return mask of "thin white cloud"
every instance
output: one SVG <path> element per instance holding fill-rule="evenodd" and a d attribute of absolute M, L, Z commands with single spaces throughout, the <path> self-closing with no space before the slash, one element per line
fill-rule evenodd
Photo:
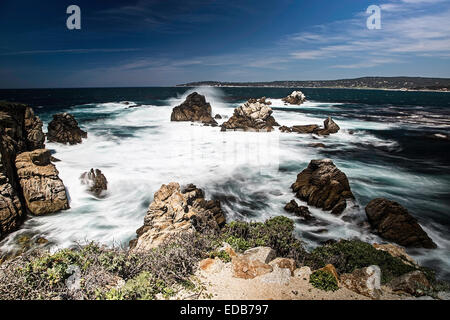
<path fill-rule="evenodd" d="M 103 53 L 124 52 L 128 52 L 142 50 L 138 48 L 94 48 L 92 49 L 66 49 L 44 50 L 32 50 L 26 51 L 10 52 L 0 53 L 0 55 L 6 56 L 23 55 L 49 54 L 72 54 L 95 53 Z"/>

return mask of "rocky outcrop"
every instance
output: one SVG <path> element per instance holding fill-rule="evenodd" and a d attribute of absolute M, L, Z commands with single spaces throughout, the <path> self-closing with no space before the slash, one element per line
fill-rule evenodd
<path fill-rule="evenodd" d="M 31 108 L 25 105 L 21 104 L 6 102 L 0 102 L 0 239 L 4 237 L 7 233 L 14 231 L 22 222 L 26 214 L 26 207 L 16 170 L 15 161 L 16 155 L 22 152 L 29 151 L 39 148 L 43 148 L 45 137 L 42 131 L 42 121 L 36 116 Z"/>
<path fill-rule="evenodd" d="M 300 91 L 293 91 L 291 94 L 281 100 L 283 101 L 290 104 L 299 105 L 306 101 L 306 96 Z"/>
<path fill-rule="evenodd" d="M 329 117 L 324 121 L 324 125 L 325 126 L 321 127 L 315 124 L 303 125 L 296 125 L 291 127 L 283 126 L 279 127 L 280 132 L 289 133 L 293 132 L 301 134 L 317 134 L 315 135 L 325 136 L 336 133 L 340 130 L 340 127 L 333 121 L 331 117 Z"/>
<path fill-rule="evenodd" d="M 423 272 L 417 270 L 403 275 L 394 279 L 389 282 L 388 286 L 394 291 L 399 291 L 411 294 L 412 295 L 423 295 L 425 290 L 430 289 L 431 285 L 426 277 Z"/>
<path fill-rule="evenodd" d="M 24 197 L 28 211 L 35 215 L 40 215 L 57 212 L 57 211 L 69 208 L 68 200 L 63 182 L 58 176 L 58 172 L 54 165 L 50 162 L 50 151 L 45 149 L 37 149 L 30 152 L 23 152 L 16 157 L 17 174 L 22 188 Z"/>
<path fill-rule="evenodd" d="M 81 143 L 83 138 L 87 138 L 87 132 L 83 131 L 78 125 L 78 123 L 74 117 L 74 116 L 68 113 L 62 113 L 53 115 L 53 119 L 48 125 L 47 141 L 51 142 L 55 142 L 72 145 L 76 144 Z"/>
<path fill-rule="evenodd" d="M 308 167 L 298 174 L 296 182 L 292 184 L 291 188 L 295 192 L 297 197 L 311 205 L 321 208 L 326 211 L 331 210 L 331 214 L 341 214 L 346 207 L 346 203 L 347 199 L 355 199 L 350 188 L 349 182 L 346 175 L 336 167 L 332 161 L 328 159 L 322 160 L 313 160 L 309 163 Z"/>
<path fill-rule="evenodd" d="M 154 194 L 154 200 L 150 205 L 144 220 L 144 225 L 137 230 L 138 239 L 130 241 L 130 246 L 134 251 L 149 250 L 157 246 L 170 236 L 179 234 L 181 232 L 207 229 L 217 230 L 225 224 L 225 217 L 221 209 L 220 202 L 212 200 L 205 200 L 203 191 L 192 184 L 181 190 L 179 183 L 172 182 L 167 185 L 162 185 L 160 189 Z"/>
<path fill-rule="evenodd" d="M 85 185 L 87 185 L 89 192 L 90 192 L 95 195 L 95 196 L 100 197 L 104 196 L 104 191 L 108 190 L 107 189 L 107 185 L 108 183 L 106 178 L 101 171 L 102 170 L 90 168 L 92 169 L 88 172 L 84 172 L 80 177 L 81 183 Z"/>
<path fill-rule="evenodd" d="M 406 209 L 396 202 L 381 198 L 371 200 L 365 209 L 368 220 L 371 226 L 381 237 L 406 247 L 413 247 L 436 248 L 436 245 L 418 223 L 416 219 L 410 215 Z"/>
<path fill-rule="evenodd" d="M 269 106 L 271 102 L 267 102 L 265 97 L 258 99 L 250 99 L 245 103 L 234 110 L 233 116 L 221 125 L 221 131 L 232 130 L 257 131 L 272 131 L 274 126 L 279 126 L 272 115 L 273 111 Z"/>
<path fill-rule="evenodd" d="M 294 199 L 285 205 L 284 210 L 288 212 L 292 213 L 299 217 L 303 218 L 305 220 L 311 220 L 315 218 L 311 215 L 311 214 L 307 206 L 299 206 L 295 200 Z"/>
<path fill-rule="evenodd" d="M 194 92 L 187 96 L 186 100 L 180 105 L 173 108 L 171 116 L 171 121 L 184 121 L 201 122 L 205 124 L 217 125 L 217 123 L 212 116 L 211 105 L 206 101 L 205 96 L 201 95 L 196 92 Z"/>
<path fill-rule="evenodd" d="M 413 266 L 418 267 L 418 265 L 413 258 L 408 255 L 403 247 L 400 247 L 396 245 L 392 244 L 380 244 L 374 243 L 373 246 L 375 249 L 383 251 L 388 252 L 391 256 L 399 258 L 406 264 Z"/>
<path fill-rule="evenodd" d="M 374 265 L 368 267 L 354 270 L 351 274 L 343 274 L 340 276 L 342 285 L 350 290 L 371 298 L 379 298 L 381 294 L 381 271 L 379 267 Z"/>

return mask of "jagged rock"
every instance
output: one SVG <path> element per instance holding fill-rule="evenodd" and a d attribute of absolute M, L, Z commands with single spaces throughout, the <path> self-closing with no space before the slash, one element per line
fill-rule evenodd
<path fill-rule="evenodd" d="M 88 186 L 90 192 L 94 194 L 94 195 L 98 197 L 102 197 L 105 190 L 106 192 L 107 188 L 107 183 L 108 183 L 106 178 L 101 171 L 102 170 L 90 168 L 92 169 L 88 172 L 84 172 L 80 177 L 81 183 Z"/>
<path fill-rule="evenodd" d="M 284 208 L 286 212 L 294 213 L 297 216 L 302 218 L 306 220 L 310 220 L 314 219 L 309 210 L 308 207 L 304 206 L 299 206 L 295 200 L 294 199 L 287 203 Z"/>
<path fill-rule="evenodd" d="M 390 281 L 387 285 L 394 291 L 399 291 L 408 293 L 414 295 L 422 295 L 424 294 L 423 290 L 430 289 L 431 286 L 425 275 L 420 271 L 416 270 L 400 276 Z"/>
<path fill-rule="evenodd" d="M 414 259 L 407 254 L 404 248 L 398 246 L 393 244 L 380 244 L 374 243 L 373 246 L 375 249 L 384 251 L 388 252 L 391 256 L 400 258 L 403 262 L 412 266 L 418 266 L 418 265 L 414 260 Z"/>
<path fill-rule="evenodd" d="M 369 202 L 365 209 L 368 220 L 371 226 L 381 237 L 406 247 L 413 247 L 436 248 L 436 244 L 432 241 L 424 230 L 420 226 L 415 218 L 410 215 L 406 209 L 396 202 L 381 198 L 376 198 Z"/>
<path fill-rule="evenodd" d="M 284 258 L 278 257 L 268 263 L 270 264 L 274 269 L 276 265 L 278 268 L 285 269 L 289 269 L 292 275 L 293 275 L 296 268 L 296 262 L 294 259 Z"/>
<path fill-rule="evenodd" d="M 340 129 L 340 127 L 333 121 L 331 117 L 329 117 L 325 120 L 324 121 L 324 126 L 325 130 L 326 130 L 330 133 L 337 133 Z"/>
<path fill-rule="evenodd" d="M 9 182 L 9 180 L 6 176 L 3 167 L 2 163 L 0 161 L 0 239 L 2 239 L 5 235 L 14 230 L 19 226 L 24 216 L 24 211 L 22 210 L 22 206 L 17 193 Z"/>
<path fill-rule="evenodd" d="M 53 115 L 53 119 L 48 125 L 47 141 L 51 142 L 55 142 L 74 145 L 75 144 L 82 143 L 82 138 L 87 138 L 87 132 L 86 132 L 79 128 L 78 123 L 74 117 L 74 116 L 68 113 L 62 113 Z"/>
<path fill-rule="evenodd" d="M 28 211 L 35 215 L 41 215 L 69 208 L 69 205 L 64 185 L 62 181 L 58 176 L 58 172 L 54 165 L 50 162 L 50 151 L 45 149 L 37 149 L 30 152 L 23 152 L 17 156 L 16 161 L 17 174 L 22 188 L 24 197 Z"/>
<path fill-rule="evenodd" d="M 225 224 L 225 217 L 221 209 L 220 202 L 213 200 L 205 200 L 204 195 L 202 190 L 191 184 L 182 190 L 178 183 L 172 182 L 166 185 L 162 185 L 160 189 L 154 194 L 154 200 L 150 205 L 144 220 L 144 225 L 136 231 L 138 236 L 137 239 L 130 241 L 130 248 L 136 251 L 149 250 L 158 246 L 171 235 L 175 235 L 185 231 L 188 232 L 196 230 L 200 231 L 206 228 L 217 230 Z"/>
<path fill-rule="evenodd" d="M 258 131 L 269 131 L 273 130 L 273 126 L 279 126 L 271 114 L 274 111 L 269 107 L 270 103 L 265 101 L 265 97 L 258 99 L 250 99 L 241 106 L 235 109 L 232 117 L 221 125 L 221 131 L 231 130 Z"/>
<path fill-rule="evenodd" d="M 290 95 L 282 99 L 282 101 L 283 101 L 290 104 L 299 105 L 306 101 L 306 98 L 304 94 L 300 91 L 293 91 Z"/>
<path fill-rule="evenodd" d="M 281 132 L 290 133 L 292 132 L 292 128 L 288 127 L 283 125 L 284 126 L 280 126 L 279 129 Z"/>
<path fill-rule="evenodd" d="M 289 133 L 293 132 L 301 134 L 314 134 L 324 136 L 331 134 L 336 133 L 340 130 L 340 127 L 333 121 L 331 117 L 328 117 L 324 122 L 324 127 L 322 128 L 318 125 L 314 124 L 304 125 L 296 125 L 291 127 L 283 126 L 279 128 L 280 131 Z"/>
<path fill-rule="evenodd" d="M 374 265 L 368 267 L 354 270 L 351 274 L 342 274 L 340 278 L 342 285 L 350 290 L 368 297 L 378 299 L 381 294 L 381 271 L 379 267 Z"/>
<path fill-rule="evenodd" d="M 337 168 L 331 160 L 327 159 L 321 160 L 311 160 L 307 168 L 297 175 L 297 181 L 292 184 L 291 188 L 295 192 L 297 197 L 311 205 L 321 208 L 326 211 L 331 210 L 331 214 L 341 214 L 346 207 L 346 199 L 354 199 L 348 180 L 345 174 Z"/>
<path fill-rule="evenodd" d="M 39 148 L 44 148 L 44 143 L 45 137 L 42 131 L 42 121 L 36 116 L 31 108 L 25 105 L 21 104 L 6 102 L 0 102 L 0 239 L 9 233 L 17 229 L 24 219 L 26 212 L 26 207 L 16 170 L 15 160 L 17 155 L 22 152 L 29 151 Z"/>
<path fill-rule="evenodd" d="M 171 116 L 171 121 L 186 121 L 201 122 L 205 124 L 216 125 L 218 124 L 213 118 L 211 114 L 211 105 L 206 102 L 205 96 L 198 94 L 196 91 L 187 96 L 186 100 L 180 105 L 173 108 Z"/>

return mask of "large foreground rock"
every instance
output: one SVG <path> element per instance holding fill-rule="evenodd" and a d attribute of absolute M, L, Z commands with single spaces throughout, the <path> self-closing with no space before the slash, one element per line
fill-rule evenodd
<path fill-rule="evenodd" d="M 273 130 L 273 126 L 279 126 L 272 115 L 273 111 L 270 107 L 270 102 L 267 102 L 265 97 L 258 99 L 249 99 L 247 102 L 235 109 L 232 117 L 221 125 L 222 131 L 231 130 L 258 131 L 269 131 Z"/>
<path fill-rule="evenodd" d="M 346 199 L 355 199 L 350 188 L 349 182 L 346 175 L 336 167 L 332 161 L 328 159 L 322 160 L 313 160 L 309 163 L 308 167 L 298 174 L 296 182 L 292 184 L 291 188 L 295 192 L 297 197 L 311 205 L 321 208 L 326 211 L 331 210 L 331 214 L 339 214 L 343 212 L 346 207 Z"/>
<path fill-rule="evenodd" d="M 201 95 L 196 92 L 194 92 L 187 96 L 186 100 L 180 105 L 173 108 L 171 116 L 171 121 L 184 121 L 201 122 L 206 124 L 217 125 L 217 123 L 212 116 L 211 105 L 206 101 L 205 96 Z"/>
<path fill-rule="evenodd" d="M 353 291 L 368 297 L 374 298 L 376 299 L 380 297 L 381 291 L 381 271 L 379 267 L 374 265 L 368 267 L 354 270 L 351 274 L 341 274 L 341 282 L 343 286 Z"/>
<path fill-rule="evenodd" d="M 436 245 L 418 223 L 416 219 L 410 215 L 406 209 L 396 202 L 381 198 L 376 198 L 369 202 L 365 209 L 367 217 L 371 226 L 381 237 L 406 247 L 413 247 L 436 248 Z"/>
<path fill-rule="evenodd" d="M 287 103 L 295 105 L 299 105 L 306 101 L 306 96 L 300 91 L 293 91 L 291 94 L 281 100 Z"/>
<path fill-rule="evenodd" d="M 36 150 L 19 154 L 16 159 L 17 174 L 20 182 L 27 207 L 30 212 L 35 215 L 40 215 L 57 212 L 57 211 L 70 208 L 69 206 L 64 184 L 58 176 L 58 172 L 56 168 L 50 161 L 50 151 L 45 149 L 36 149 Z"/>
<path fill-rule="evenodd" d="M 388 286 L 394 291 L 399 291 L 408 293 L 414 295 L 423 295 L 425 290 L 428 290 L 432 287 L 423 272 L 417 270 L 412 272 L 408 273 L 394 279 L 389 282 Z"/>
<path fill-rule="evenodd" d="M 15 163 L 16 155 L 22 152 L 29 151 L 39 148 L 43 148 L 45 137 L 42 131 L 42 121 L 36 116 L 31 108 L 25 105 L 21 104 L 6 102 L 0 102 L 0 239 L 4 237 L 7 233 L 14 231 L 22 222 L 26 214 L 25 202 L 22 193 L 21 187 L 17 175 Z"/>
<path fill-rule="evenodd" d="M 136 231 L 138 236 L 136 240 L 130 241 L 130 247 L 135 251 L 149 250 L 159 245 L 170 236 L 186 231 L 202 230 L 206 227 L 217 231 L 225 222 L 225 217 L 221 209 L 220 202 L 212 200 L 208 201 L 204 199 L 204 195 L 202 190 L 197 188 L 193 185 L 189 185 L 182 191 L 178 183 L 173 182 L 162 186 L 154 195 L 154 199 L 148 209 L 147 214 L 144 219 L 144 225 Z"/>
<path fill-rule="evenodd" d="M 102 170 L 90 168 L 92 169 L 88 172 L 84 172 L 80 177 L 81 183 L 85 185 L 87 185 L 89 191 L 93 194 L 98 197 L 102 197 L 107 189 L 107 185 L 108 183 L 106 178 L 101 171 Z"/>
<path fill-rule="evenodd" d="M 87 138 L 87 133 L 78 127 L 78 123 L 74 117 L 74 116 L 68 113 L 62 113 L 53 115 L 53 120 L 49 123 L 48 128 L 47 139 L 51 142 L 55 142 L 67 144 L 77 144 L 82 142 L 82 138 Z"/>

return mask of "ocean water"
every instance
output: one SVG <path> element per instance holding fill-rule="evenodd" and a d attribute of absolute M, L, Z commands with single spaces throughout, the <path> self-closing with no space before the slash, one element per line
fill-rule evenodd
<path fill-rule="evenodd" d="M 397 201 L 409 210 L 439 247 L 434 250 L 416 249 L 407 251 L 419 262 L 436 270 L 441 278 L 450 280 L 450 173 L 449 140 L 429 138 L 434 134 L 450 134 L 450 93 L 333 89 L 301 89 L 309 100 L 300 106 L 285 105 L 280 99 L 295 89 L 278 88 L 123 88 L 0 90 L 0 100 L 20 101 L 31 105 L 44 122 L 44 132 L 54 113 L 66 111 L 75 115 L 81 127 L 88 132 L 88 137 L 81 145 L 69 146 L 53 143 L 45 144 L 60 161 L 55 164 L 68 191 L 71 209 L 47 216 L 29 218 L 23 226 L 0 243 L 0 250 L 5 252 L 17 250 L 19 238 L 23 235 L 46 238 L 52 250 L 92 240 L 111 245 L 126 244 L 135 237 L 135 230 L 140 227 L 154 193 L 164 184 L 174 181 L 184 184 L 193 183 L 205 190 L 207 198 L 220 199 L 228 221 L 237 219 L 260 221 L 280 214 L 294 218 L 298 235 L 310 249 L 329 239 L 356 238 L 371 242 L 382 242 L 367 226 L 364 207 L 374 197 L 384 197 Z M 194 91 L 204 94 L 212 106 L 213 114 L 222 114 L 224 122 L 233 113 L 233 109 L 249 99 L 267 96 L 272 103 L 273 115 L 280 125 L 322 124 L 326 116 L 332 116 L 341 128 L 338 133 L 327 137 L 281 133 L 277 130 L 269 133 L 247 132 L 220 132 L 220 128 L 182 122 L 170 122 L 171 110 Z M 356 200 L 348 206 L 342 216 L 337 217 L 314 207 L 309 208 L 318 221 L 307 224 L 283 211 L 284 205 L 295 197 L 289 187 L 311 159 L 330 158 L 348 177 Z M 86 192 L 79 179 L 80 175 L 91 168 L 100 168 L 109 181 L 107 197 L 99 200 Z M 323 142 L 328 148 L 313 148 L 309 144 Z"/>

